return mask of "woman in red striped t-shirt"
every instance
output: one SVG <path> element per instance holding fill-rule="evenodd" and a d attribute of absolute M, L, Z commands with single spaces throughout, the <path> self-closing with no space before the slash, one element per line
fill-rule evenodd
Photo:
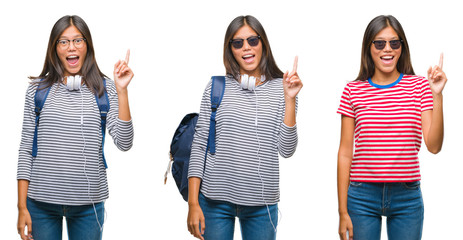
<path fill-rule="evenodd" d="M 443 128 L 442 91 L 447 80 L 446 76 L 442 69 L 442 55 L 438 66 L 428 69 L 428 79 L 415 75 L 411 63 L 408 43 L 401 25 L 394 16 L 378 16 L 370 22 L 364 34 L 360 72 L 356 80 L 347 84 L 344 90 L 338 110 L 342 117 L 341 140 L 338 155 L 338 197 L 340 221 L 339 232 L 341 239 L 373 240 L 381 238 L 381 216 L 387 216 L 388 238 L 404 240 L 421 239 L 424 210 L 420 187 L 420 177 L 418 154 L 421 144 L 422 136 L 429 151 L 437 154 L 442 147 L 443 137 Z"/>

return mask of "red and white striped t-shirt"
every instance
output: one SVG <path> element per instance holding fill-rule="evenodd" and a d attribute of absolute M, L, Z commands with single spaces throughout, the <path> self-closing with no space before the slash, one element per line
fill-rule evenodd
<path fill-rule="evenodd" d="M 426 78 L 419 76 L 401 74 L 397 81 L 388 85 L 378 85 L 370 81 L 355 81 L 348 83 L 343 92 L 340 105 L 337 112 L 344 115 L 355 119 L 355 130 L 354 135 L 355 149 L 350 172 L 350 180 L 357 182 L 402 182 L 417 181 L 421 179 L 418 156 L 421 145 L 422 134 L 421 121 L 421 112 L 433 109 L 433 99 L 429 84 Z"/>

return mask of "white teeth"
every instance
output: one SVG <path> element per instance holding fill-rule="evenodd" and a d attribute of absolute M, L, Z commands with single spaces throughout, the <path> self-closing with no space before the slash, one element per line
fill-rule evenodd
<path fill-rule="evenodd" d="M 393 56 L 384 56 L 380 58 L 384 59 L 389 60 L 393 58 Z"/>
<path fill-rule="evenodd" d="M 69 56 L 66 58 L 78 58 L 78 56 Z"/>
<path fill-rule="evenodd" d="M 243 58 L 248 58 L 254 56 L 252 55 L 244 55 Z"/>

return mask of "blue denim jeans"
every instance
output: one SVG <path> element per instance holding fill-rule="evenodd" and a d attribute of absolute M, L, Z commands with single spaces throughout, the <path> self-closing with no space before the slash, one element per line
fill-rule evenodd
<path fill-rule="evenodd" d="M 104 202 L 94 203 L 98 218 L 98 222 L 96 217 L 93 205 L 74 206 L 51 204 L 38 201 L 28 198 L 27 201 L 27 208 L 31 216 L 32 222 L 32 235 L 34 240 L 61 240 L 63 231 L 62 227 L 63 217 L 67 218 L 66 219 L 69 240 L 102 240 L 102 232 L 99 225 L 103 226 L 104 218 Z"/>
<path fill-rule="evenodd" d="M 351 182 L 348 191 L 348 212 L 353 224 L 353 230 L 354 240 L 379 240 L 381 233 L 381 224 L 382 216 L 387 216 L 387 234 L 389 240 L 421 240 L 424 216 L 424 208 L 420 186 L 420 181 L 415 182 L 399 183 L 377 183 Z"/>
<path fill-rule="evenodd" d="M 203 194 L 199 193 L 199 203 L 205 218 L 205 232 L 203 236 L 205 240 L 233 240 L 235 220 L 235 217 L 238 217 L 240 223 L 242 239 L 245 240 L 276 240 L 276 230 L 278 219 L 278 209 L 277 204 L 265 206 L 246 206 L 238 205 L 223 201 L 217 201 L 206 198 Z M 269 214 L 270 212 L 271 220 Z"/>

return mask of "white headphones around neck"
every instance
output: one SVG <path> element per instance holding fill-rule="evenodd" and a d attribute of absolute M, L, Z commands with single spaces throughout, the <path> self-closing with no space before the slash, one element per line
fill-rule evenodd
<path fill-rule="evenodd" d="M 247 89 L 253 91 L 256 89 L 256 83 L 257 79 L 256 77 L 247 75 L 248 74 L 244 74 L 242 75 L 241 76 L 241 80 L 240 84 L 243 89 Z M 260 80 L 261 83 L 265 82 L 266 78 L 265 75 L 261 75 Z"/>
<path fill-rule="evenodd" d="M 66 86 L 69 91 L 73 91 L 80 90 L 82 77 L 80 75 L 77 75 L 73 76 L 67 76 L 66 79 L 67 81 Z"/>
<path fill-rule="evenodd" d="M 242 88 L 245 89 L 251 90 L 251 91 L 255 90 L 256 86 L 256 78 L 254 76 L 250 76 L 246 74 L 242 74 L 244 75 L 241 75 L 241 83 L 240 83 Z"/>

